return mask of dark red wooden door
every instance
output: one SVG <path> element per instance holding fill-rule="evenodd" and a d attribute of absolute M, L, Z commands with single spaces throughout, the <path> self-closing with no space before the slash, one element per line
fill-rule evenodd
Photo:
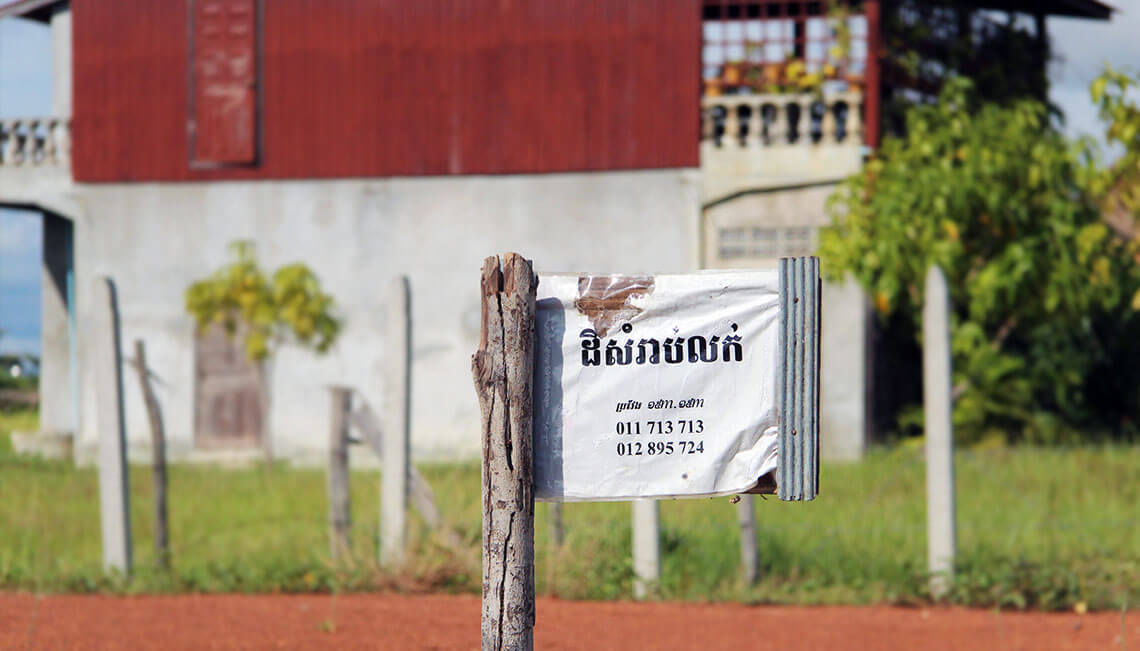
<path fill-rule="evenodd" d="M 245 357 L 241 336 L 229 338 L 222 328 L 215 326 L 195 339 L 195 445 L 200 448 L 231 448 L 254 447 L 260 445 L 263 417 L 260 386 L 256 366 Z"/>
<path fill-rule="evenodd" d="M 191 0 L 192 22 L 192 68 L 193 108 L 191 119 L 192 162 L 207 165 L 239 165 L 255 163 L 257 158 L 257 0 Z"/>

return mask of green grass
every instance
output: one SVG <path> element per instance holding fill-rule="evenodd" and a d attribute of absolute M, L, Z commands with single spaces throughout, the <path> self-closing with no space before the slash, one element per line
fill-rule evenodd
<path fill-rule="evenodd" d="M 236 469 L 179 465 L 170 467 L 170 512 L 174 567 L 169 573 L 157 569 L 153 547 L 152 495 L 149 468 L 132 468 L 131 515 L 135 538 L 135 575 L 129 580 L 101 573 L 96 472 L 66 463 L 12 456 L 6 431 L 34 427 L 34 413 L 0 413 L 0 589 L 134 592 L 219 591 L 437 590 L 477 592 L 479 588 L 480 482 L 477 464 L 421 466 L 445 515 L 465 543 L 464 550 L 450 550 L 415 517 L 411 534 L 412 556 L 401 572 L 382 572 L 373 561 L 378 521 L 378 474 L 353 473 L 354 559 L 329 563 L 324 472 L 281 467 Z M 667 501 L 662 504 L 663 571 L 657 597 L 688 600 L 734 600 L 752 603 L 921 603 L 930 601 L 925 572 L 924 475 L 920 449 L 906 446 L 873 454 L 861 464 L 824 466 L 820 499 L 804 504 L 756 499 L 762 579 L 755 587 L 740 584 L 735 508 L 726 498 Z M 1140 602 L 1140 447 L 1088 447 L 1071 449 L 1016 448 L 967 451 L 957 454 L 959 571 L 948 601 L 978 606 L 1068 608 L 1084 601 L 1090 608 L 1115 609 Z M 549 544 L 548 505 L 536 506 L 537 585 L 539 593 L 590 599 L 627 598 L 631 591 L 630 505 L 624 503 L 590 503 L 564 506 L 566 541 L 560 550 Z"/>

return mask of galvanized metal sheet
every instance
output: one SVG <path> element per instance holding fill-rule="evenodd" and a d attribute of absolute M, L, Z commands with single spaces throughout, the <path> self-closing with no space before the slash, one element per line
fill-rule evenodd
<path fill-rule="evenodd" d="M 818 492 L 820 326 L 821 317 L 819 261 L 817 257 L 781 258 L 779 265 L 780 314 L 779 356 L 781 364 L 778 374 L 779 436 L 778 440 L 777 491 L 779 498 L 786 501 L 812 501 Z"/>

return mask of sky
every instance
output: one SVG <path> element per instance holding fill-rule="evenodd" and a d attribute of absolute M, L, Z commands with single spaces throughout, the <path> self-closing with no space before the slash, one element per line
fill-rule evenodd
<path fill-rule="evenodd" d="M 41 222 L 37 213 L 0 209 L 0 332 L 0 353 L 16 352 L 38 354 L 40 347 L 40 298 Z M 5 118 L 50 114 L 51 110 L 51 54 L 50 33 L 46 26 L 22 20 L 2 19 L 0 23 L 0 117 Z"/>
<path fill-rule="evenodd" d="M 1066 115 L 1065 131 L 1072 136 L 1084 134 L 1099 136 L 1100 130 L 1095 109 L 1088 97 L 1088 87 L 1106 61 L 1116 67 L 1137 70 L 1140 58 L 1140 0 L 1115 0 L 1112 4 L 1119 10 L 1110 22 L 1049 18 L 1048 26 L 1056 59 L 1050 67 L 1051 99 Z M 37 214 L 0 209 L 0 331 L 0 352 L 28 352 L 39 354 L 41 225 Z M 16 19 L 1 19 L 0 24 L 0 117 L 47 115 L 51 109 L 51 50 L 49 30 L 44 25 Z"/>

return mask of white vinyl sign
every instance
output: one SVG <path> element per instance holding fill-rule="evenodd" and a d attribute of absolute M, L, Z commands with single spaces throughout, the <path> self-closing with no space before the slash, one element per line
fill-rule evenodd
<path fill-rule="evenodd" d="M 777 456 L 777 364 L 779 305 L 778 273 L 774 271 L 741 272 L 726 271 L 679 275 L 634 276 L 540 275 L 536 309 L 535 410 L 535 497 L 542 500 L 620 500 L 637 498 L 726 495 L 747 491 L 763 475 L 775 469 Z"/>

